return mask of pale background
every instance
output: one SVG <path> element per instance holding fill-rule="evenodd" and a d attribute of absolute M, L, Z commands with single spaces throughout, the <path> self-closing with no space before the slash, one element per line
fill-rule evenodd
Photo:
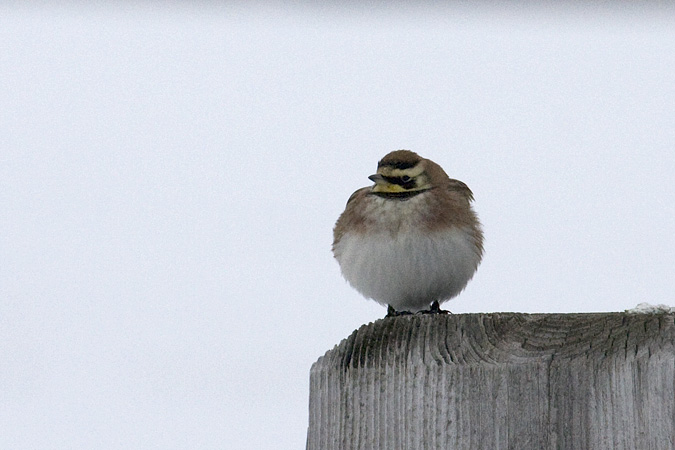
<path fill-rule="evenodd" d="M 197 449 L 300 449 L 306 440 L 309 368 L 315 360 L 361 325 L 382 318 L 386 309 L 362 298 L 343 281 L 330 252 L 333 225 L 351 192 L 368 183 L 379 159 L 390 150 L 408 148 L 432 159 L 473 189 L 486 236 L 485 260 L 465 293 L 445 306 L 457 313 L 506 311 L 543 312 L 621 311 L 642 302 L 673 304 L 675 248 L 675 9 L 654 3 L 611 3 L 612 7 L 534 7 L 524 3 L 498 7 L 464 4 L 382 8 L 373 3 L 349 7 L 261 5 L 110 2 L 0 8 L 0 448 L 23 449 Z"/>

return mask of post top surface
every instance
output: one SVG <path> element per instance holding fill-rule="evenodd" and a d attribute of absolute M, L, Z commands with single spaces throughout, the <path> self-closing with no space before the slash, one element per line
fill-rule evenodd
<path fill-rule="evenodd" d="M 641 314 L 626 312 L 605 313 L 540 314 L 504 313 L 431 315 L 412 315 L 381 319 L 362 326 L 319 359 L 312 367 L 312 371 L 340 367 L 346 369 L 376 367 L 421 358 L 425 364 L 494 364 L 545 363 L 557 358 L 592 358 L 596 360 L 619 354 L 626 358 L 635 357 L 640 349 L 649 351 L 649 341 L 659 342 L 658 349 L 675 341 L 675 314 L 665 312 Z"/>

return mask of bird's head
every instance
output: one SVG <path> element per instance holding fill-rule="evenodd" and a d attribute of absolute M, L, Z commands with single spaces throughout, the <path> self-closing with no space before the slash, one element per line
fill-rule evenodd
<path fill-rule="evenodd" d="M 369 179 L 375 183 L 371 191 L 378 194 L 395 194 L 417 193 L 433 188 L 432 180 L 427 171 L 427 161 L 412 151 L 404 150 L 398 150 L 390 153 L 379 161 L 376 174 L 369 176 Z"/>

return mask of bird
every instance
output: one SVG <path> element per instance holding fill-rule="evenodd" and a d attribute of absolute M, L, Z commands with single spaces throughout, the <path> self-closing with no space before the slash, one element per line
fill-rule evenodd
<path fill-rule="evenodd" d="M 483 256 L 483 235 L 482 226 L 472 206 L 473 193 L 465 183 L 450 178 L 440 165 L 409 150 L 396 150 L 385 155 L 378 163 L 376 173 L 368 177 L 374 184 L 357 190 L 349 197 L 344 211 L 337 220 L 333 232 L 332 252 L 339 265 L 342 274 L 349 284 L 364 296 L 388 307 L 387 316 L 418 313 L 441 313 L 440 304 L 458 295 L 474 275 Z"/>

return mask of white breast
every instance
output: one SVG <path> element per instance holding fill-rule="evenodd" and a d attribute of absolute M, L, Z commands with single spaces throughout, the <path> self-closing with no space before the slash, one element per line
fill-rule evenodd
<path fill-rule="evenodd" d="M 395 234 L 388 231 L 373 233 L 345 233 L 335 247 L 335 256 L 339 263 L 344 277 L 356 289 L 365 296 L 383 304 L 388 304 L 398 311 L 405 310 L 413 312 L 428 308 L 433 301 L 445 301 L 459 294 L 464 288 L 473 275 L 480 261 L 480 253 L 476 248 L 473 235 L 469 229 L 458 228 L 430 233 L 422 233 L 414 228 L 406 227 Z"/>

